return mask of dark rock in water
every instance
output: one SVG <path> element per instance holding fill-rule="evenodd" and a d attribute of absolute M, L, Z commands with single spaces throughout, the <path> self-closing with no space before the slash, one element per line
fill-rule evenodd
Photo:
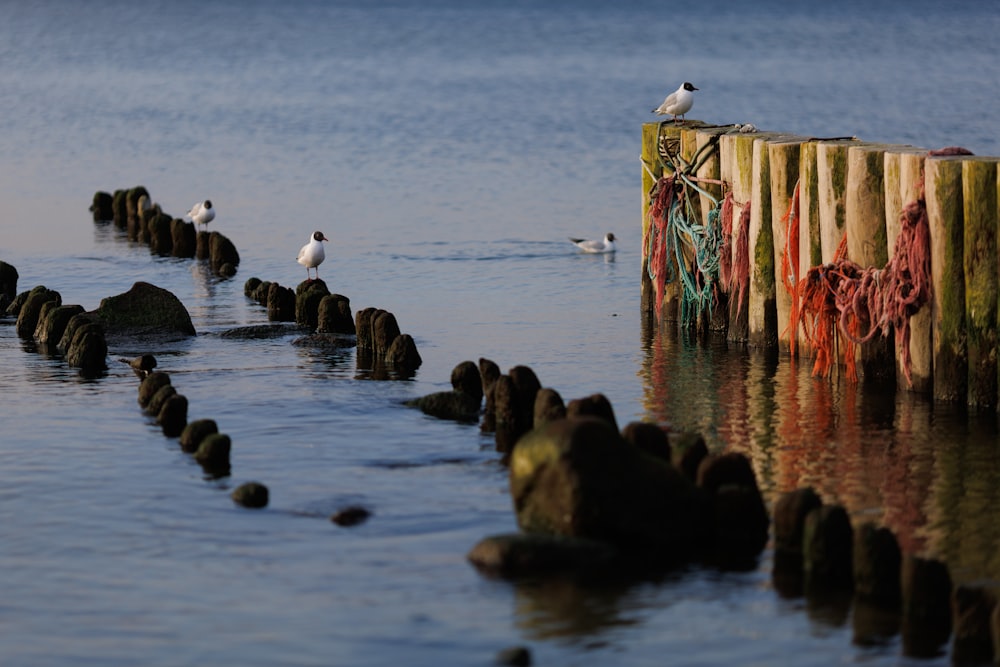
<path fill-rule="evenodd" d="M 71 319 L 75 316 L 84 313 L 84 308 L 79 305 L 67 305 L 49 308 L 44 318 L 40 320 L 36 329 L 35 337 L 40 344 L 55 347 L 59 344 Z M 55 304 L 54 300 L 48 304 Z"/>
<path fill-rule="evenodd" d="M 19 311 L 16 326 L 16 334 L 23 339 L 32 339 L 36 330 L 43 304 L 51 301 L 61 306 L 61 296 L 58 291 L 50 290 L 43 286 L 35 286 L 28 294 Z"/>
<path fill-rule="evenodd" d="M 775 569 L 786 568 L 790 570 L 801 570 L 803 566 L 803 549 L 806 519 L 811 511 L 822 507 L 822 500 L 812 488 L 808 487 L 784 493 L 775 503 L 773 511 L 773 522 L 775 561 Z"/>
<path fill-rule="evenodd" d="M 940 655 L 952 632 L 951 601 L 953 586 L 947 565 L 940 561 L 908 554 L 904 556 L 901 579 L 903 614 L 901 630 L 905 655 L 909 657 L 930 658 Z"/>
<path fill-rule="evenodd" d="M 138 377 L 143 378 L 147 377 L 153 370 L 157 366 L 157 362 L 155 358 L 152 354 L 144 354 L 131 360 L 125 360 L 130 366 Z"/>
<path fill-rule="evenodd" d="M 541 387 L 541 383 L 532 369 L 524 365 L 518 365 L 511 368 L 508 373 L 516 388 L 516 393 L 518 404 L 517 409 L 519 418 L 523 420 L 523 424 L 526 430 L 530 430 L 533 426 L 534 408 L 537 394 Z"/>
<path fill-rule="evenodd" d="M 271 281 L 261 281 L 251 297 L 261 305 L 266 307 L 270 292 Z"/>
<path fill-rule="evenodd" d="M 371 512 L 364 507 L 356 506 L 351 506 L 338 511 L 331 516 L 331 521 L 341 526 L 346 527 L 357 525 L 365 521 L 371 516 Z"/>
<path fill-rule="evenodd" d="M 535 427 L 538 427 L 552 421 L 566 418 L 566 408 L 562 398 L 556 390 L 549 388 L 542 388 L 537 392 L 533 412 L 533 423 Z"/>
<path fill-rule="evenodd" d="M 667 433 L 659 425 L 646 422 L 631 422 L 623 429 L 622 434 L 625 440 L 631 443 L 647 454 L 660 459 L 667 463 L 672 464 L 671 449 Z"/>
<path fill-rule="evenodd" d="M 257 482 L 247 482 L 239 486 L 230 494 L 233 501 L 242 506 L 247 508 L 258 509 L 266 507 L 269 502 L 269 489 L 264 485 Z"/>
<path fill-rule="evenodd" d="M 225 330 L 219 334 L 221 338 L 228 339 L 240 339 L 249 340 L 278 338 L 292 334 L 308 332 L 308 330 L 298 325 L 287 323 L 275 323 L 277 324 L 257 325 L 252 325 Z"/>
<path fill-rule="evenodd" d="M 140 185 L 132 188 L 128 190 L 125 196 L 125 207 L 126 223 L 128 227 L 137 226 L 140 214 L 139 202 L 140 198 L 144 196 L 149 200 L 149 192 L 145 187 Z"/>
<path fill-rule="evenodd" d="M 490 433 L 495 431 L 496 427 L 496 421 L 494 400 L 493 393 L 493 386 L 497 379 L 501 374 L 499 367 L 496 363 L 488 359 L 480 358 L 479 363 L 480 374 L 483 382 L 483 389 L 485 400 L 485 407 L 483 417 L 481 424 L 481 431 L 485 433 Z"/>
<path fill-rule="evenodd" d="M 349 299 L 343 295 L 335 294 L 329 294 L 321 299 L 318 309 L 318 319 L 317 328 L 320 333 L 337 333 L 355 335 L 356 327 L 351 311 Z"/>
<path fill-rule="evenodd" d="M 557 573 L 561 574 L 587 572 L 597 572 L 612 567 L 619 556 L 618 550 L 610 544 L 594 540 L 554 535 L 515 533 L 488 537 L 479 542 L 467 555 L 468 560 L 485 574 L 503 577 L 521 577 Z"/>
<path fill-rule="evenodd" d="M 176 388 L 168 384 L 161 387 L 152 395 L 146 408 L 146 413 L 153 415 L 158 415 L 169 398 L 177 394 Z"/>
<path fill-rule="evenodd" d="M 898 609 L 901 604 L 901 574 L 902 554 L 895 536 L 888 528 L 875 526 L 872 522 L 865 522 L 854 533 L 853 558 L 854 590 L 857 597 L 881 608 Z"/>
<path fill-rule="evenodd" d="M 175 218 L 171 220 L 170 229 L 172 244 L 172 255 L 181 258 L 195 258 L 197 247 L 197 233 L 194 223 L 186 221 L 180 218 Z"/>
<path fill-rule="evenodd" d="M 157 422 L 161 425 L 163 433 L 167 437 L 176 437 L 180 436 L 187 424 L 188 402 L 187 398 L 180 394 L 175 393 L 164 402 L 157 416 Z"/>
<path fill-rule="evenodd" d="M 357 346 L 359 350 L 370 352 L 374 354 L 375 349 L 372 322 L 377 314 L 383 312 L 379 309 L 372 307 L 367 307 L 357 312 L 355 317 L 356 321 L 356 326 Z"/>
<path fill-rule="evenodd" d="M 989 664 L 994 658 L 994 648 L 991 636 L 991 615 L 997 606 L 996 595 L 985 587 L 963 584 L 955 587 L 952 596 L 952 612 L 954 627 L 953 645 L 951 659 L 953 665 L 980 665 Z"/>
<path fill-rule="evenodd" d="M 256 290 L 262 283 L 261 279 L 254 277 L 250 277 L 244 284 L 244 295 L 248 298 L 256 300 Z"/>
<path fill-rule="evenodd" d="M 526 532 L 577 537 L 604 541 L 663 566 L 683 561 L 697 548 L 697 527 L 703 520 L 706 509 L 702 495 L 679 471 L 662 461 L 646 455 L 625 440 L 607 420 L 593 417 L 577 417 L 551 422 L 522 436 L 510 454 L 510 487 L 519 526 Z"/>
<path fill-rule="evenodd" d="M 292 341 L 292 345 L 299 347 L 306 347 L 328 351 L 345 349 L 354 347 L 355 341 L 353 337 L 348 335 L 340 334 L 312 333 L 299 337 Z"/>
<path fill-rule="evenodd" d="M 16 318 L 19 316 L 20 312 L 31 293 L 31 291 L 26 291 L 17 294 L 13 301 L 6 307 L 5 314 L 8 316 Z"/>
<path fill-rule="evenodd" d="M 318 324 L 318 315 L 319 305 L 323 298 L 330 294 L 325 282 L 320 279 L 305 280 L 296 287 L 295 321 L 299 324 L 315 330 Z"/>
<path fill-rule="evenodd" d="M 296 321 L 296 296 L 294 291 L 290 288 L 282 286 L 277 283 L 270 283 L 268 289 L 266 304 L 268 319 L 273 322 L 292 322 Z"/>
<path fill-rule="evenodd" d="M 155 371 L 146 376 L 140 384 L 138 391 L 138 403 L 143 409 L 147 408 L 154 395 L 158 392 L 161 387 L 171 384 L 169 375 L 165 372 L 159 371 Z"/>
<path fill-rule="evenodd" d="M 92 214 L 94 222 L 105 222 L 112 221 L 114 217 L 113 204 L 113 197 L 110 193 L 99 191 L 94 194 L 92 203 L 89 209 Z"/>
<path fill-rule="evenodd" d="M 701 434 L 693 432 L 681 432 L 679 433 L 669 433 L 668 438 L 671 445 L 671 452 L 673 464 L 687 476 L 693 482 L 697 480 L 698 472 L 701 463 L 709 454 L 707 446 Z"/>
<path fill-rule="evenodd" d="M 455 390 L 434 393 L 405 402 L 407 406 L 416 407 L 426 414 L 443 419 L 474 423 L 478 421 L 481 400 Z"/>
<path fill-rule="evenodd" d="M 159 212 L 152 215 L 145 227 L 149 238 L 150 251 L 161 256 L 170 256 L 173 252 L 173 245 L 172 226 L 173 220 L 169 215 Z"/>
<path fill-rule="evenodd" d="M 179 443 L 182 451 L 189 453 L 193 453 L 197 451 L 202 441 L 209 435 L 218 433 L 218 428 L 216 422 L 211 419 L 200 419 L 188 423 L 180 435 Z"/>
<path fill-rule="evenodd" d="M 76 328 L 65 354 L 66 361 L 69 366 L 80 368 L 83 375 L 88 376 L 96 376 L 107 369 L 107 359 L 108 347 L 103 328 L 100 324 L 91 322 Z M 81 316 L 77 315 L 73 319 Z"/>
<path fill-rule="evenodd" d="M 853 586 L 853 546 L 854 542 L 853 529 L 848 513 L 842 506 L 832 505 L 823 505 L 813 509 L 808 513 L 803 529 L 802 553 L 804 578 L 807 589 L 822 591 L 844 590 L 849 591 Z"/>
<path fill-rule="evenodd" d="M 392 344 L 400 334 L 400 329 L 394 315 L 390 312 L 383 310 L 376 315 L 372 321 L 372 332 L 375 356 L 384 359 Z"/>
<path fill-rule="evenodd" d="M 230 461 L 231 441 L 228 435 L 217 433 L 213 433 L 203 438 L 194 454 L 194 458 L 208 474 L 215 476 L 222 476 L 228 474 L 230 470 Z"/>
<path fill-rule="evenodd" d="M 571 400 L 567 406 L 567 417 L 573 417 L 592 416 L 601 418 L 607 420 L 617 431 L 618 427 L 613 408 L 607 398 L 602 394 L 593 394 L 583 398 Z"/>
<path fill-rule="evenodd" d="M 66 354 L 68 351 L 79 329 L 91 325 L 101 326 L 101 321 L 90 313 L 78 313 L 70 318 L 57 345 L 59 350 Z"/>
<path fill-rule="evenodd" d="M 755 476 L 749 459 L 741 453 L 727 453 L 706 458 L 699 467 L 697 486 L 706 492 L 712 507 L 714 520 L 712 532 L 711 557 L 722 567 L 749 568 L 766 545 L 770 526 L 766 505 L 757 485 Z"/>
<path fill-rule="evenodd" d="M 19 279 L 19 275 L 17 270 L 14 266 L 3 261 L 0 261 L 0 311 L 5 310 L 6 304 L 12 303 L 17 295 L 17 284 Z"/>
<path fill-rule="evenodd" d="M 237 250 L 234 244 L 225 236 L 219 233 L 214 231 L 210 233 L 209 241 L 210 263 L 213 273 L 220 276 L 226 277 L 230 277 L 236 273 L 236 269 L 241 261 Z"/>
<path fill-rule="evenodd" d="M 539 380 L 532 370 L 526 366 L 515 366 L 505 375 L 498 376 L 492 383 L 491 390 L 496 436 L 496 451 L 508 452 L 519 437 L 533 428 L 535 400 L 541 386 Z"/>
<path fill-rule="evenodd" d="M 127 226 L 127 202 L 126 202 L 128 190 L 116 190 L 113 194 L 112 208 L 113 212 L 113 221 L 116 227 L 124 230 Z"/>
<path fill-rule="evenodd" d="M 495 662 L 499 665 L 508 665 L 512 667 L 530 667 L 532 663 L 532 659 L 530 649 L 522 646 L 514 646 L 502 650 L 497 654 Z"/>
<path fill-rule="evenodd" d="M 105 326 L 108 336 L 135 337 L 161 339 L 174 339 L 185 336 L 192 336 L 196 333 L 189 314 L 178 298 L 168 291 L 145 282 L 136 282 L 128 292 L 103 299 L 94 313 Z"/>
<path fill-rule="evenodd" d="M 415 342 L 410 334 L 401 334 L 393 340 L 393 342 L 385 354 L 385 363 L 398 369 L 416 370 L 422 364 L 422 360 L 417 350 Z"/>
<path fill-rule="evenodd" d="M 451 375 L 451 384 L 453 389 L 479 401 L 483 398 L 482 380 L 477 365 L 471 361 L 463 361 L 454 368 Z"/>

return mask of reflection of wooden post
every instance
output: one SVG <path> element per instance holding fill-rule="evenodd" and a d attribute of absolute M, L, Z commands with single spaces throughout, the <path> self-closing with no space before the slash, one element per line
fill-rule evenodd
<path fill-rule="evenodd" d="M 859 144 L 848 147 L 846 223 L 848 258 L 864 268 L 884 269 L 889 260 L 886 240 L 885 201 L 883 174 L 885 146 L 869 144 Z M 877 334 L 872 340 L 858 348 L 858 354 L 860 359 L 859 376 L 866 380 L 882 380 L 895 377 L 894 344 L 892 338 Z"/>
<path fill-rule="evenodd" d="M 962 160 L 958 158 L 946 157 L 928 157 L 925 162 L 925 192 L 931 239 L 931 258 L 933 318 L 933 391 L 935 399 L 946 401 L 966 401 L 967 367 L 963 241 Z"/>
<path fill-rule="evenodd" d="M 897 238 L 901 227 L 900 218 L 901 212 L 909 205 L 922 197 L 923 172 L 926 149 L 903 147 L 893 147 L 885 153 L 884 171 L 885 175 L 886 221 L 887 245 L 891 257 L 895 254 Z M 931 316 L 932 306 L 928 303 L 910 318 L 910 339 L 909 343 L 911 390 L 921 393 L 930 393 L 932 388 Z M 907 387 L 906 377 L 900 360 L 900 350 L 896 350 L 897 386 L 901 388 Z"/>
<path fill-rule="evenodd" d="M 788 223 L 785 219 L 799 179 L 799 161 L 802 139 L 785 140 L 767 144 L 770 168 L 771 214 L 770 224 L 772 228 L 776 318 L 780 347 L 785 350 L 790 349 L 792 338 L 798 339 L 798 324 L 790 322 L 792 296 L 785 284 L 785 278 L 782 274 L 783 261 L 787 253 L 793 253 L 795 263 L 799 263 L 799 244 L 792 248 L 789 244 Z M 804 270 L 800 268 L 796 275 L 790 276 L 789 282 L 794 286 L 794 282 L 802 277 Z M 795 274 L 793 261 L 789 259 L 790 271 Z M 798 217 L 798 210 L 791 214 Z"/>
<path fill-rule="evenodd" d="M 720 173 L 723 181 L 729 184 L 733 194 L 733 218 L 732 241 L 733 266 L 736 271 L 736 262 L 737 240 L 741 234 L 740 223 L 744 207 L 751 204 L 751 195 L 753 164 L 753 149 L 755 134 L 725 134 L 720 139 Z M 735 342 L 746 342 L 748 338 L 748 304 L 746 294 L 741 305 L 736 294 L 730 294 L 728 340 Z"/>
<path fill-rule="evenodd" d="M 997 342 L 998 256 L 996 235 L 998 231 L 997 196 L 997 166 L 995 158 L 965 158 L 962 165 L 964 216 L 964 231 L 963 246 L 965 282 L 965 316 L 968 346 L 968 387 L 967 400 L 969 405 L 991 408 L 997 404 Z"/>

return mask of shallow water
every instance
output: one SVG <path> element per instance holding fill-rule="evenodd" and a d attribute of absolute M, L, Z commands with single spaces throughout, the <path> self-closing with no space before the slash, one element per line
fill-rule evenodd
<path fill-rule="evenodd" d="M 448 386 L 451 369 L 464 359 L 492 358 L 504 369 L 525 363 L 568 400 L 601 391 L 611 400 L 620 423 L 644 418 L 702 432 L 713 449 L 748 452 L 768 499 L 806 484 L 863 519 L 891 526 L 906 551 L 946 559 L 958 581 L 1000 580 L 996 416 L 968 415 L 906 394 L 891 396 L 809 376 L 809 363 L 650 330 L 639 313 L 640 123 L 683 78 L 701 88 L 692 117 L 825 136 L 845 134 L 930 147 L 961 144 L 982 155 L 1000 152 L 990 113 L 998 98 L 993 41 L 1000 17 L 990 6 L 844 2 L 819 11 L 795 3 L 707 4 L 677 14 L 632 3 L 440 3 L 177 3 L 153 10 L 123 2 L 0 6 L 0 193 L 0 259 L 17 266 L 22 291 L 41 283 L 88 309 L 142 279 L 174 292 L 189 309 L 199 336 L 153 349 L 114 349 L 108 374 L 90 381 L 16 337 L 11 321 L 0 323 L 0 586 L 0 657 L 12 665 L 341 664 L 486 664 L 504 646 L 526 644 L 543 664 L 757 664 L 906 663 L 898 635 L 871 642 L 856 636 L 852 613 L 782 596 L 771 583 L 769 550 L 752 572 L 727 573 L 694 566 L 658 580 L 606 586 L 496 581 L 479 576 L 464 556 L 485 535 L 516 530 L 503 465 L 478 427 L 431 419 L 401 403 Z M 267 322 L 265 311 L 242 295 L 251 275 L 293 286 L 304 278 L 294 254 L 317 227 L 332 239 L 320 275 L 357 310 L 371 305 L 389 310 L 415 339 L 424 364 L 410 381 L 377 381 L 357 366 L 353 350 L 326 351 L 293 345 L 294 335 L 252 342 L 221 337 L 230 328 Z M 197 261 L 157 258 L 110 226 L 92 224 L 87 208 L 94 192 L 142 185 L 174 216 L 208 196 L 220 211 L 212 226 L 234 240 L 242 259 L 236 279 L 217 280 Z M 152 351 L 190 403 L 189 418 L 213 418 L 233 440 L 232 476 L 212 480 L 138 409 L 136 377 L 115 359 Z M 609 231 L 623 239 L 616 257 L 582 256 L 564 239 Z M 259 513 L 234 507 L 227 491 L 250 479 L 268 485 L 272 504 Z M 375 513 L 358 528 L 338 528 L 327 517 L 352 503 Z"/>

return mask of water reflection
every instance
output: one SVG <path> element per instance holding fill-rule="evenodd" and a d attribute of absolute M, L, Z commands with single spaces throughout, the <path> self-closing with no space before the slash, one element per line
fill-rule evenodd
<path fill-rule="evenodd" d="M 855 523 L 869 520 L 893 530 L 903 552 L 946 561 L 955 579 L 1000 579 L 1000 525 L 995 509 L 1000 498 L 1000 452 L 996 415 L 969 414 L 960 406 L 937 404 L 915 394 L 890 388 L 852 384 L 844 378 L 813 378 L 809 360 L 745 349 L 715 337 L 701 338 L 644 322 L 641 331 L 644 359 L 641 375 L 647 418 L 679 429 L 700 431 L 712 451 L 739 451 L 751 456 L 763 494 L 772 503 L 784 492 L 811 485 L 826 503 L 844 505 Z"/>

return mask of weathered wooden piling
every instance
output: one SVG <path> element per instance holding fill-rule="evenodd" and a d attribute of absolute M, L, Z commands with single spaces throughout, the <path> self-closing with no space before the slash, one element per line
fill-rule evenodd
<path fill-rule="evenodd" d="M 781 139 L 767 144 L 770 178 L 771 218 L 772 245 L 775 273 L 775 303 L 779 344 L 785 351 L 794 352 L 793 342 L 798 343 L 798 329 L 797 308 L 793 307 L 793 298 L 801 274 L 799 265 L 800 251 L 800 200 L 796 193 L 800 176 L 800 158 L 802 139 Z"/>
<path fill-rule="evenodd" d="M 963 249 L 965 289 L 965 311 L 968 363 L 967 403 L 971 406 L 993 409 L 997 403 L 997 372 L 998 252 L 997 165 L 995 159 L 966 157 L 962 161 L 962 194 L 964 221 Z"/>
<path fill-rule="evenodd" d="M 923 200 L 924 166 L 927 151 L 920 148 L 899 146 L 886 149 L 884 164 L 886 231 L 887 246 L 891 256 L 895 253 L 897 240 L 901 227 L 900 217 L 905 207 Z M 897 387 L 906 388 L 921 394 L 929 394 L 932 390 L 932 376 L 931 307 L 923 307 L 910 317 L 909 358 L 909 380 L 904 367 L 903 350 L 896 346 L 896 367 Z"/>
<path fill-rule="evenodd" d="M 734 275 L 738 280 L 740 267 L 749 269 L 748 246 L 748 225 L 744 224 L 745 218 L 744 209 L 751 208 L 751 201 L 754 134 L 733 133 L 720 136 L 720 179 L 729 184 L 732 196 L 731 266 Z M 747 342 L 749 337 L 748 324 L 748 286 L 734 284 L 725 286 L 730 291 L 729 306 L 729 327 L 727 335 L 728 340 L 735 342 Z"/>
<path fill-rule="evenodd" d="M 965 314 L 963 194 L 961 157 L 934 157 L 925 160 L 925 192 L 931 239 L 933 375 L 933 394 L 935 399 L 945 401 L 964 401 L 966 397 L 968 371 Z"/>
<path fill-rule="evenodd" d="M 752 347 L 775 347 L 778 342 L 774 253 L 774 237 L 772 223 L 772 207 L 769 141 L 774 140 L 774 135 L 765 136 L 757 135 L 754 141 L 751 191 L 750 196 L 753 203 L 750 216 L 748 243 L 750 261 L 748 311 L 748 342 Z"/>

